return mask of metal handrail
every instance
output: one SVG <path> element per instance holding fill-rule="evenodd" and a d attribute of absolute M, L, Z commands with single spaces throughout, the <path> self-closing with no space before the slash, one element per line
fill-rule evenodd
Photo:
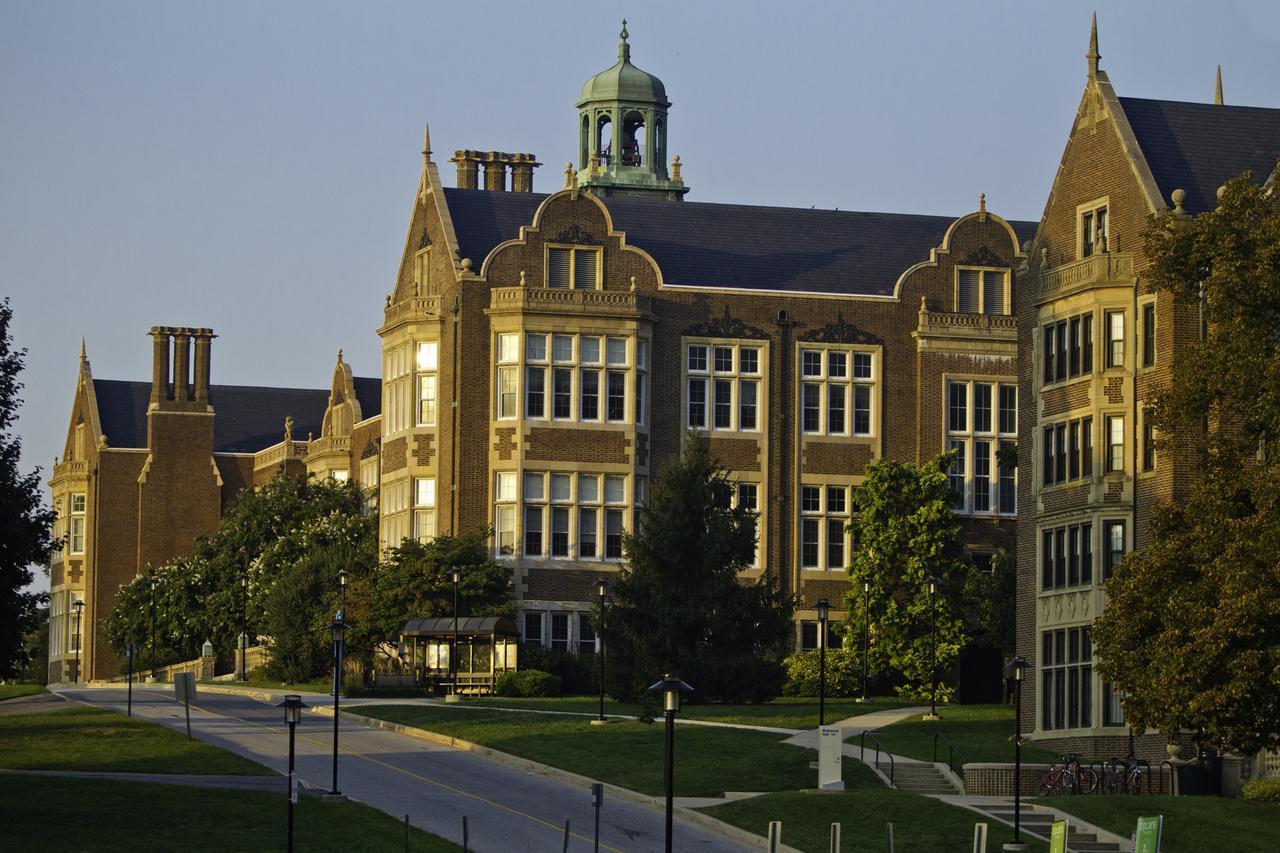
<path fill-rule="evenodd" d="M 965 755 L 941 730 L 935 730 L 933 740 L 933 762 L 937 764 L 937 743 L 939 736 L 947 743 L 949 752 L 948 759 L 948 766 L 952 773 L 956 773 L 954 761 L 955 754 L 959 753 L 964 759 Z"/>
<path fill-rule="evenodd" d="M 891 787 L 897 787 L 894 780 L 895 774 L 895 766 L 893 754 L 883 747 L 878 740 L 873 734 L 872 739 L 876 748 L 874 763 L 875 770 L 880 770 L 880 752 L 883 750 L 889 761 L 890 769 L 889 776 L 889 780 Z M 865 764 L 865 744 L 866 736 L 871 733 L 871 730 L 863 730 L 860 735 L 860 758 Z"/>

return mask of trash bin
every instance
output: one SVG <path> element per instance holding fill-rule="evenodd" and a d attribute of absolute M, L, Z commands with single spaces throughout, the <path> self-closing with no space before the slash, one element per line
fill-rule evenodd
<path fill-rule="evenodd" d="M 1174 765 L 1177 781 L 1177 793 L 1183 796 L 1204 794 L 1204 779 L 1199 765 L 1194 763 L 1179 763 Z"/>
<path fill-rule="evenodd" d="M 1204 759 L 1175 765 L 1177 780 L 1177 791 L 1179 795 L 1205 795 L 1222 796 L 1222 762 L 1217 755 L 1206 751 Z"/>

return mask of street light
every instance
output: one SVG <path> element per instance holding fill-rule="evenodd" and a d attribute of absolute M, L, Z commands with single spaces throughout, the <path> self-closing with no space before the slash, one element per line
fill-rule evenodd
<path fill-rule="evenodd" d="M 78 679 L 80 672 L 81 621 L 84 604 L 83 600 L 75 600 L 72 605 L 75 611 L 76 618 L 75 631 L 75 646 L 76 656 L 73 683 L 78 683 Z"/>
<path fill-rule="evenodd" d="M 1020 779 L 1021 757 L 1021 694 L 1024 671 L 1028 665 L 1024 658 L 1015 656 L 1006 663 L 1004 673 L 1006 680 L 1013 680 L 1015 692 L 1015 753 L 1014 796 L 1015 814 L 1013 842 L 1003 845 L 1005 851 L 1024 851 L 1028 846 L 1020 839 L 1020 796 L 1021 788 Z"/>
<path fill-rule="evenodd" d="M 336 575 L 337 580 L 339 584 L 341 592 L 341 611 L 345 614 L 346 595 L 349 578 L 349 573 L 345 570 L 339 570 Z"/>
<path fill-rule="evenodd" d="M 296 791 L 294 775 L 295 743 L 295 732 L 297 724 L 301 721 L 301 712 L 305 705 L 298 694 L 289 694 L 276 706 L 283 708 L 285 713 L 285 719 L 289 727 L 289 752 L 287 781 L 288 785 L 288 832 L 287 850 L 292 853 L 293 849 L 293 824 L 294 806 L 296 799 Z"/>
<path fill-rule="evenodd" d="M 665 789 L 666 806 L 665 817 L 665 853 L 672 853 L 674 762 L 674 722 L 676 713 L 680 708 L 680 692 L 692 692 L 693 688 L 675 675 L 666 673 L 662 680 L 650 686 L 649 690 L 662 692 L 666 734 Z"/>
<path fill-rule="evenodd" d="M 931 709 L 930 714 L 923 718 L 927 720 L 936 720 L 940 719 L 936 709 L 937 680 L 936 633 L 936 596 L 938 584 L 938 580 L 933 577 L 926 578 L 930 600 L 931 659 Z"/>
<path fill-rule="evenodd" d="M 596 585 L 596 590 L 599 598 L 600 616 L 599 630 L 597 636 L 599 644 L 599 676 L 600 684 L 598 717 L 592 723 L 600 726 L 607 722 L 604 715 L 605 691 L 605 644 L 604 633 L 608 583 L 606 578 L 598 578 Z"/>
<path fill-rule="evenodd" d="M 157 578 L 152 574 L 149 580 L 150 596 L 150 622 L 151 636 L 150 640 L 151 650 L 151 678 L 153 682 L 156 680 L 156 665 L 157 659 L 156 636 L 156 591 L 158 584 Z"/>
<path fill-rule="evenodd" d="M 825 654 L 827 642 L 827 622 L 829 613 L 830 603 L 827 598 L 818 599 L 816 606 L 819 622 L 819 654 L 820 658 L 819 677 L 819 715 L 820 727 L 825 726 Z"/>
<path fill-rule="evenodd" d="M 333 739 L 332 780 L 331 789 L 327 797 L 338 798 L 342 796 L 337 784 L 339 739 L 339 709 L 342 680 L 343 639 L 348 626 L 344 620 L 342 611 L 339 611 L 330 626 L 334 644 L 334 709 L 333 714 L 334 720 Z"/>
<path fill-rule="evenodd" d="M 457 689 L 457 679 L 456 658 L 458 646 L 458 616 L 459 606 L 458 602 L 459 588 L 462 573 L 460 567 L 454 566 L 448 570 L 448 577 L 453 586 L 453 620 L 452 645 L 449 656 L 451 692 L 455 697 L 459 696 Z"/>
<path fill-rule="evenodd" d="M 247 681 L 247 646 L 248 646 L 246 613 L 247 593 L 249 578 L 247 574 L 242 573 L 238 575 L 240 590 L 240 616 L 241 630 L 238 642 L 239 651 L 237 663 L 237 679 L 243 681 Z"/>
<path fill-rule="evenodd" d="M 870 621 L 869 598 L 872 585 L 869 578 L 863 581 L 864 600 L 863 660 L 862 696 L 859 701 L 865 704 L 868 700 L 869 656 L 869 625 Z"/>

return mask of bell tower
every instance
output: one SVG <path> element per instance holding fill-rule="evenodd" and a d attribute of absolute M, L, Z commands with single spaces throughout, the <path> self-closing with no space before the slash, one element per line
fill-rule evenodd
<path fill-rule="evenodd" d="M 585 81 L 578 103 L 579 113 L 579 156 L 578 185 L 602 196 L 638 196 L 680 200 L 688 190 L 681 177 L 678 156 L 669 174 L 667 166 L 667 111 L 670 106 L 662 81 L 631 64 L 627 26 L 623 20 L 616 64 Z"/>

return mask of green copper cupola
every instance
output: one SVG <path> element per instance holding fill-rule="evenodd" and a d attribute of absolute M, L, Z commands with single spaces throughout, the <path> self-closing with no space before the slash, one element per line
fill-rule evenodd
<path fill-rule="evenodd" d="M 579 113 L 579 158 L 578 185 L 602 196 L 635 196 L 658 197 L 680 200 L 688 190 L 680 177 L 677 157 L 671 174 L 667 167 L 667 110 L 671 106 L 662 81 L 632 64 L 626 24 L 623 20 L 616 64 L 585 81 L 578 103 Z"/>

